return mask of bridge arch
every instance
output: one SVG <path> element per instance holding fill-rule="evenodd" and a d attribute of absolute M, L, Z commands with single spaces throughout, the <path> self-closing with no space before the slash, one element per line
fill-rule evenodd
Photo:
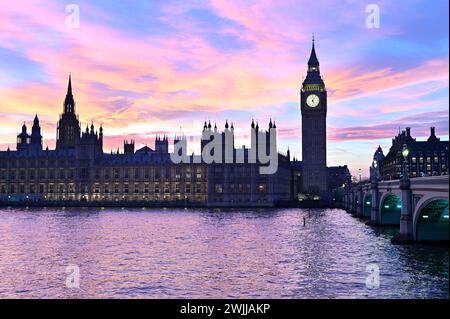
<path fill-rule="evenodd" d="M 399 225 L 400 223 L 402 204 L 401 197 L 393 193 L 388 193 L 384 195 L 380 201 L 380 210 L 381 224 L 386 225 Z"/>
<path fill-rule="evenodd" d="M 363 217 L 371 217 L 372 198 L 372 194 L 369 192 L 367 192 L 364 197 L 363 206 Z"/>
<path fill-rule="evenodd" d="M 418 241 L 449 241 L 449 199 L 442 197 L 435 197 L 433 198 L 425 198 L 418 203 L 414 216 L 414 238 Z"/>

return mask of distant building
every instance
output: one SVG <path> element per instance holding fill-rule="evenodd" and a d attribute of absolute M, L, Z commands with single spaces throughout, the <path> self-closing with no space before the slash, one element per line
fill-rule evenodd
<path fill-rule="evenodd" d="M 327 183 L 329 191 L 331 191 L 344 186 L 345 185 L 350 185 L 351 183 L 351 174 L 346 164 L 343 166 L 328 167 L 327 170 Z"/>
<path fill-rule="evenodd" d="M 373 180 L 373 179 L 377 180 L 382 176 L 381 171 L 381 167 L 380 163 L 385 159 L 385 156 L 381 147 L 382 146 L 378 146 L 378 147 L 374 154 L 372 164 L 370 168 L 370 179 Z"/>
<path fill-rule="evenodd" d="M 379 162 L 380 170 L 380 178 L 385 180 L 402 178 L 404 159 L 401 153 L 405 144 L 408 149 L 409 155 L 405 166 L 409 176 L 413 178 L 423 176 L 448 175 L 448 167 L 449 141 L 442 141 L 436 136 L 434 127 L 430 127 L 430 137 L 425 141 L 418 141 L 411 136 L 411 130 L 409 127 L 397 135 L 392 141 L 392 144 L 386 157 Z"/>

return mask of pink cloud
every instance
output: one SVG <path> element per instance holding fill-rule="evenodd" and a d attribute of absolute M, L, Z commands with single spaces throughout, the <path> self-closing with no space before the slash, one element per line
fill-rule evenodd
<path fill-rule="evenodd" d="M 431 126 L 435 126 L 438 134 L 444 135 L 448 135 L 449 126 L 448 117 L 448 112 L 425 112 L 406 117 L 402 117 L 387 123 L 381 123 L 376 125 L 366 126 L 356 126 L 341 128 L 331 128 L 327 131 L 329 132 L 328 139 L 332 141 L 370 140 L 375 140 L 379 139 L 392 138 L 397 134 L 399 128 L 409 127 L 413 127 L 413 135 L 418 136 L 427 136 L 429 133 L 429 129 Z"/>

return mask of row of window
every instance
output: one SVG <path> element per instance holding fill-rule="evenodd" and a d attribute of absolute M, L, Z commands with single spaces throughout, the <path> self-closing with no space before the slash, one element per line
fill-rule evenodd
<path fill-rule="evenodd" d="M 132 184 L 108 183 L 103 184 L 95 183 L 92 188 L 93 194 L 106 193 L 112 193 L 117 194 L 122 193 L 126 194 L 133 193 L 137 194 L 142 193 L 154 193 L 158 194 L 162 192 L 165 193 L 192 193 L 190 192 L 200 193 L 205 192 L 207 187 L 206 183 L 196 183 L 193 185 L 190 183 L 159 183 L 136 183 Z M 4 184 L 0 185 L 0 193 L 5 194 L 24 194 L 67 193 L 76 193 L 75 183 L 67 184 L 31 184 L 27 185 L 23 184 L 16 185 L 12 184 L 8 186 Z M 229 184 L 228 192 L 251 193 L 251 184 Z M 259 183 L 256 190 L 260 193 L 266 193 L 267 188 L 265 183 Z M 215 193 L 224 193 L 224 184 L 215 184 Z M 81 185 L 80 193 L 89 193 L 89 187 L 86 185 Z"/>
<path fill-rule="evenodd" d="M 36 159 L 38 160 L 22 159 L 18 159 L 16 160 L 0 160 L 0 168 L 33 168 L 52 167 L 57 168 L 66 167 L 70 167 L 73 163 L 73 161 L 66 159 L 61 159 L 57 160 L 53 159 L 49 160 L 42 160 Z"/>
<path fill-rule="evenodd" d="M 433 173 L 431 172 L 438 173 L 445 173 L 447 170 L 447 165 L 445 164 L 441 164 L 441 166 L 436 165 L 432 166 L 431 164 L 427 164 L 426 166 L 421 166 L 411 165 L 413 166 L 406 165 L 405 168 L 408 172 L 412 173 L 413 172 L 422 172 Z M 401 173 L 402 169 L 403 169 L 401 165 L 396 165 L 396 171 Z"/>
<path fill-rule="evenodd" d="M 189 170 L 183 172 L 178 169 L 172 170 L 168 169 L 160 170 L 147 169 L 143 170 L 138 169 L 134 169 L 132 174 L 130 174 L 130 170 L 125 169 L 123 170 L 118 169 L 110 170 L 106 169 L 102 171 L 94 171 L 94 178 L 98 179 L 102 178 L 108 180 L 111 178 L 118 179 L 122 178 L 129 179 L 133 178 L 138 179 L 142 178 L 149 179 L 158 179 L 162 178 L 171 179 L 190 179 L 194 177 L 199 180 L 203 178 L 207 175 L 200 169 L 196 170 L 195 175 Z M 28 177 L 31 181 L 37 178 L 42 179 L 73 179 L 76 175 L 75 169 L 40 169 L 36 170 L 15 169 L 11 170 L 0 170 L 0 179 L 4 180 L 9 179 L 17 179 L 24 180 Z M 85 168 L 80 168 L 78 171 L 78 177 L 83 178 L 89 178 L 89 170 Z"/>
<path fill-rule="evenodd" d="M 97 194 L 103 193 L 126 194 L 153 193 L 158 194 L 163 193 L 167 194 L 172 193 L 202 193 L 206 192 L 207 187 L 206 183 L 196 183 L 193 185 L 190 183 L 180 184 L 182 183 L 161 183 L 127 184 L 129 183 L 122 184 L 116 183 L 108 184 L 94 184 L 92 188 L 92 193 Z M 75 184 L 69 183 L 71 184 L 38 184 L 40 185 L 31 184 L 27 185 L 23 184 L 16 185 L 12 184 L 8 186 L 4 184 L 0 185 L 0 194 L 30 194 L 75 193 L 76 191 Z M 83 193 L 89 193 L 89 187 L 86 185 L 82 185 L 78 192 Z"/>
<path fill-rule="evenodd" d="M 245 184 L 236 184 L 230 183 L 228 191 L 231 193 L 235 192 L 244 193 L 250 193 L 251 191 L 251 186 L 249 183 Z M 221 194 L 219 193 L 224 193 L 224 185 L 219 183 L 216 183 L 214 188 L 215 192 L 216 193 Z M 259 183 L 257 189 L 258 193 L 264 193 L 267 191 L 266 184 L 264 183 Z"/>

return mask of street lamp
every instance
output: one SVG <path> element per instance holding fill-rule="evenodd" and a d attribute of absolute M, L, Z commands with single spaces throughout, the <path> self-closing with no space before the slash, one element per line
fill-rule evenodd
<path fill-rule="evenodd" d="M 378 162 L 375 158 L 373 161 L 373 166 L 372 164 L 373 170 L 373 176 L 375 180 L 378 180 Z"/>
<path fill-rule="evenodd" d="M 360 184 L 362 180 L 362 173 L 360 168 L 359 170 L 359 180 Z"/>
<path fill-rule="evenodd" d="M 403 145 L 402 155 L 404 159 L 403 168 L 403 175 L 404 179 L 407 179 L 408 177 L 408 173 L 406 167 L 407 161 L 409 154 L 409 149 L 408 149 L 406 144 Z"/>

